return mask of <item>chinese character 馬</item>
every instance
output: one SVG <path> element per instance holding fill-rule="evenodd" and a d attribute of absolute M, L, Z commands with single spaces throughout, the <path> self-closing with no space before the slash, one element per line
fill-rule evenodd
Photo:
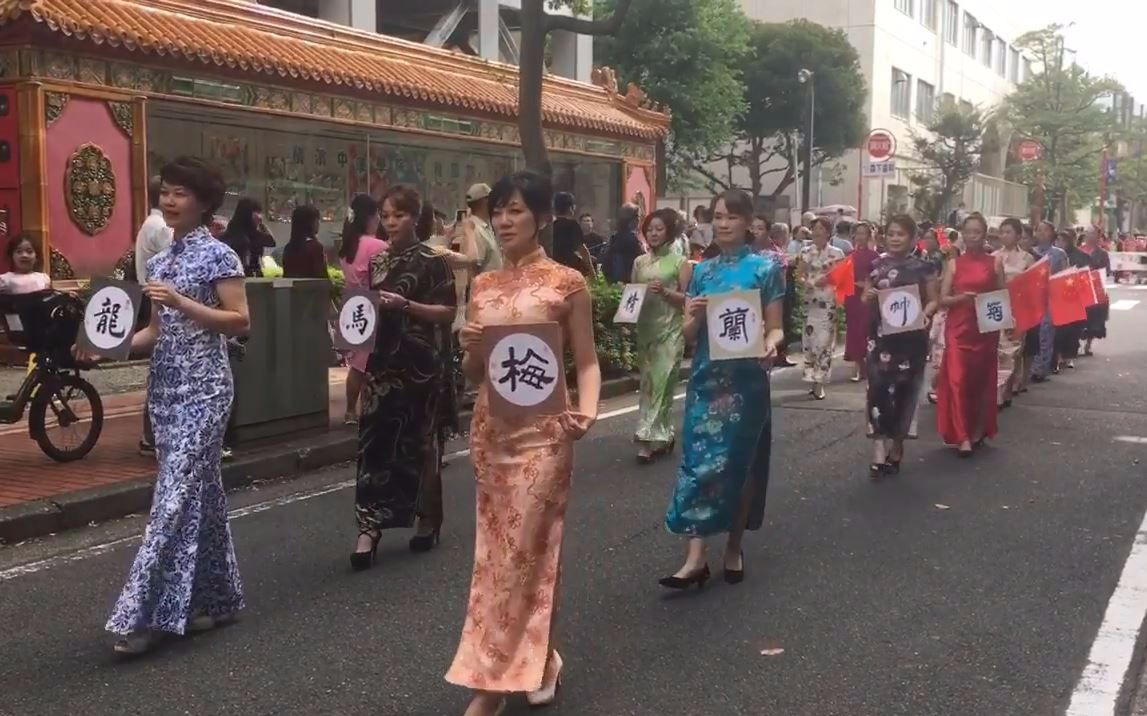
<path fill-rule="evenodd" d="M 1001 322 L 1003 319 L 1003 310 L 1002 303 L 997 300 L 987 302 L 986 311 L 988 318 L 995 322 Z"/>
<path fill-rule="evenodd" d="M 728 309 L 719 315 L 722 322 L 722 330 L 720 337 L 735 341 L 748 342 L 749 338 L 746 331 L 746 317 L 749 311 L 749 308 L 738 308 L 736 309 Z"/>
<path fill-rule="evenodd" d="M 120 340 L 124 337 L 126 329 L 119 326 L 119 313 L 123 307 L 120 304 L 112 302 L 111 298 L 105 298 L 102 303 L 99 310 L 95 315 L 98 318 L 96 328 L 97 333 L 109 335 Z"/>
<path fill-rule="evenodd" d="M 631 313 L 635 310 L 639 298 L 638 293 L 635 291 L 628 294 L 626 298 L 625 305 L 626 311 Z"/>
<path fill-rule="evenodd" d="M 362 303 L 358 303 L 354 308 L 349 327 L 357 330 L 360 336 L 365 334 L 368 326 L 368 322 L 365 313 L 365 308 Z"/>
<path fill-rule="evenodd" d="M 499 384 L 509 383 L 511 392 L 516 392 L 519 381 L 529 387 L 539 390 L 554 382 L 556 378 L 548 374 L 547 369 L 549 362 L 531 349 L 528 349 L 524 357 L 519 360 L 515 359 L 515 348 L 511 345 L 508 349 L 508 358 L 501 363 L 501 367 L 507 370 L 499 380 Z"/>

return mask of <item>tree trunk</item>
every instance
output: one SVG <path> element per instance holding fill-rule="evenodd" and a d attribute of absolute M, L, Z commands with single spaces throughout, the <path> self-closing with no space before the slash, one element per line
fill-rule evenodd
<path fill-rule="evenodd" d="M 545 69 L 546 14 L 543 0 L 522 0 L 520 13 L 519 82 L 519 116 L 518 123 L 522 148 L 527 168 L 552 177 L 552 169 L 545 141 L 542 119 L 542 86 Z"/>

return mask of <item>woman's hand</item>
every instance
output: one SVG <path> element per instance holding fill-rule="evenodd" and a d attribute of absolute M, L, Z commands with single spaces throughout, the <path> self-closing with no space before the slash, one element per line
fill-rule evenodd
<path fill-rule="evenodd" d="M 82 364 L 92 364 L 101 360 L 101 356 L 95 353 L 85 350 L 76 344 L 71 347 L 71 355 L 76 362 Z"/>
<path fill-rule="evenodd" d="M 459 330 L 459 339 L 461 346 L 465 351 L 470 352 L 480 349 L 482 343 L 484 326 L 480 323 L 475 321 L 469 321 Z"/>
<path fill-rule="evenodd" d="M 696 320 L 702 320 L 705 318 L 707 309 L 707 297 L 688 297 L 686 304 L 686 310 L 690 317 Z"/>
<path fill-rule="evenodd" d="M 559 416 L 559 422 L 563 430 L 567 433 L 575 440 L 580 440 L 589 431 L 596 421 L 596 415 L 589 415 L 572 410 L 567 410 Z"/>
<path fill-rule="evenodd" d="M 652 280 L 648 285 L 648 290 L 656 294 L 663 294 L 665 290 L 663 283 L 659 280 Z"/>
<path fill-rule="evenodd" d="M 877 289 L 873 287 L 868 287 L 863 291 L 862 297 L 865 302 L 871 303 L 875 303 L 878 299 L 879 295 Z"/>
<path fill-rule="evenodd" d="M 149 281 L 143 288 L 143 292 L 153 303 L 179 310 L 187 299 L 170 285 L 156 281 Z"/>
<path fill-rule="evenodd" d="M 826 287 L 828 284 L 828 280 L 826 276 L 817 279 L 813 282 L 813 286 L 818 289 Z"/>
<path fill-rule="evenodd" d="M 407 299 L 399 294 L 385 291 L 378 291 L 379 301 L 379 307 L 384 310 L 400 310 L 406 307 L 409 303 Z"/>

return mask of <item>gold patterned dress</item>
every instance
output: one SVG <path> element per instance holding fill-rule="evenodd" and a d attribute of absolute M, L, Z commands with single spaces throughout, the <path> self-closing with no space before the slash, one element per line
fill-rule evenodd
<path fill-rule="evenodd" d="M 998 350 L 999 364 L 997 380 L 997 400 L 1002 405 L 1010 396 L 1009 386 L 1013 381 L 1013 377 L 1021 361 L 1025 340 L 1025 334 L 1009 331 L 1001 331 Z M 1009 249 L 1003 248 L 994 254 L 1002 261 L 1006 281 L 1010 282 L 1029 268 L 1035 261 L 1035 257 L 1019 248 Z"/>
<path fill-rule="evenodd" d="M 471 425 L 471 456 L 477 480 L 477 523 L 473 574 L 467 613 L 457 654 L 446 676 L 448 682 L 477 690 L 512 693 L 539 690 L 551 644 L 551 626 L 555 610 L 564 522 L 572 475 L 573 439 L 561 426 L 557 415 L 497 419 L 489 413 L 488 382 L 482 382 Z M 515 265 L 507 262 L 504 268 L 479 275 L 472 284 L 470 319 L 486 325 L 556 321 L 562 323 L 568 346 L 569 296 L 588 289 L 581 273 L 550 260 L 541 248 Z"/>

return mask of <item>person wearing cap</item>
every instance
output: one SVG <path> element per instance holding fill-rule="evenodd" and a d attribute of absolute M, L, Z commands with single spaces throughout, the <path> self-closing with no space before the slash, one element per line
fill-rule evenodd
<path fill-rule="evenodd" d="M 462 253 L 476 263 L 475 275 L 502 268 L 502 255 L 491 225 L 488 200 L 491 190 L 488 184 L 480 183 L 471 186 L 467 192 L 466 200 L 470 213 L 462 225 Z"/>

